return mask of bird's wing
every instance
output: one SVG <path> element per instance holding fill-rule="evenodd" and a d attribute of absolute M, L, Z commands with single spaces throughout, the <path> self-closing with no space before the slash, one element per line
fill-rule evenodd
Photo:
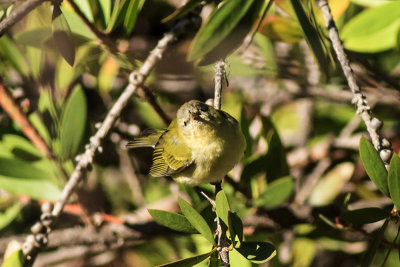
<path fill-rule="evenodd" d="M 159 140 L 155 147 L 153 155 L 153 164 L 150 170 L 150 174 L 155 177 L 164 176 L 168 176 L 174 173 L 180 172 L 187 167 L 192 163 L 191 154 L 191 150 L 186 144 L 183 139 L 177 136 L 177 131 L 173 132 L 166 130 Z"/>
<path fill-rule="evenodd" d="M 144 131 L 143 131 L 140 136 L 129 142 L 126 146 L 128 148 L 148 147 L 152 147 L 154 148 L 158 141 L 160 137 L 164 132 L 166 130 L 158 130 L 148 129 Z"/>

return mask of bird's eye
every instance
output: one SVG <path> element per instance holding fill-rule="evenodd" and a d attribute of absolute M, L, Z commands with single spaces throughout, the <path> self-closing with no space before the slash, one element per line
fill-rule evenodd
<path fill-rule="evenodd" d="M 187 121 L 184 121 L 184 126 L 187 126 Z"/>
<path fill-rule="evenodd" d="M 201 105 L 200 110 L 204 112 L 208 111 L 208 107 L 206 106 L 202 106 Z"/>

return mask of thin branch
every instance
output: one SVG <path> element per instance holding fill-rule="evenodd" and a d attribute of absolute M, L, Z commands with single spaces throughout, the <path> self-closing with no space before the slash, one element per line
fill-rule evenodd
<path fill-rule="evenodd" d="M 57 217 L 60 215 L 74 190 L 85 174 L 87 170 L 90 170 L 92 165 L 95 154 L 102 151 L 101 143 L 110 131 L 120 114 L 122 110 L 126 105 L 138 87 L 142 86 L 157 62 L 160 60 L 169 43 L 174 40 L 179 32 L 181 32 L 190 21 L 185 19 L 178 22 L 175 27 L 161 39 L 159 41 L 156 47 L 152 50 L 140 69 L 130 74 L 130 82 L 113 106 L 109 112 L 95 135 L 90 138 L 90 142 L 86 147 L 85 153 L 77 157 L 78 162 L 73 173 L 64 188 L 60 199 L 55 205 L 54 209 L 47 210 L 43 212 L 40 223 L 42 223 L 49 232 Z M 46 234 L 35 234 L 34 238 L 27 239 L 24 245 L 23 250 L 29 264 L 33 264 L 35 258 L 40 249 L 47 244 L 47 238 Z"/>
<path fill-rule="evenodd" d="M 213 105 L 215 109 L 221 109 L 221 97 L 224 79 L 226 79 L 226 70 L 225 72 L 226 63 L 224 59 L 217 62 L 214 68 L 215 73 L 214 80 L 214 103 Z M 218 242 L 218 249 L 221 260 L 221 266 L 225 267 L 230 266 L 229 261 L 229 252 L 227 248 L 228 247 L 226 234 L 226 230 L 221 224 L 217 212 L 216 213 L 217 230 Z M 222 190 L 222 182 L 220 181 L 215 183 L 215 197 L 218 192 Z"/>
<path fill-rule="evenodd" d="M 371 116 L 370 107 L 367 102 L 366 99 L 357 83 L 346 54 L 345 53 L 334 21 L 327 0 L 319 0 L 318 3 L 321 9 L 333 48 L 334 49 L 348 83 L 348 84 L 353 95 L 352 103 L 356 105 L 357 109 L 357 114 L 360 114 L 366 126 L 374 146 L 384 163 L 386 168 L 388 168 L 392 153 L 391 145 L 387 140 L 383 139 L 379 136 L 378 131 L 382 127 L 382 122 L 378 119 Z"/>
<path fill-rule="evenodd" d="M 0 22 L 0 37 L 11 27 L 20 20 L 31 11 L 41 4 L 42 3 L 48 0 L 28 0 L 23 2 L 20 6 L 13 11 L 10 15 Z"/>
<path fill-rule="evenodd" d="M 18 104 L 14 100 L 12 96 L 8 90 L 4 86 L 0 81 L 0 105 L 8 114 L 12 119 L 21 129 L 25 136 L 29 138 L 32 142 L 39 150 L 43 155 L 49 158 L 53 158 L 53 154 L 43 139 L 37 132 L 34 127 L 23 112 Z"/>
<path fill-rule="evenodd" d="M 226 64 L 225 60 L 221 60 L 216 63 L 216 64 L 214 68 L 215 73 L 214 80 L 214 108 L 216 109 L 220 109 L 221 107 L 221 96 L 223 85 L 224 78 L 226 77 L 226 72 L 225 70 Z"/>

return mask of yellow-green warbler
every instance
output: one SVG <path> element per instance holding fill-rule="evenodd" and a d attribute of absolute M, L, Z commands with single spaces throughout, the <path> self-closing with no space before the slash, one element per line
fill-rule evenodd
<path fill-rule="evenodd" d="M 224 111 L 218 110 L 206 104 L 196 100 L 192 100 L 182 105 L 177 112 L 177 117 L 171 123 L 166 130 L 150 130 L 144 135 L 128 143 L 127 147 L 131 148 L 142 147 L 154 147 L 153 162 L 150 172 L 151 175 L 156 177 L 163 176 L 171 176 L 176 182 L 193 186 L 218 181 L 222 179 L 229 170 L 231 170 L 243 155 L 246 147 L 246 142 L 238 123 L 234 118 Z"/>

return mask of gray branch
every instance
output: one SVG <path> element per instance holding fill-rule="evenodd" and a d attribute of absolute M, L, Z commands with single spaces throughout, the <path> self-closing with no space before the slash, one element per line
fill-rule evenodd
<path fill-rule="evenodd" d="M 357 83 L 353 72 L 350 66 L 350 64 L 339 37 L 338 31 L 332 16 L 327 0 L 319 0 L 318 3 L 321 9 L 329 35 L 331 42 L 341 66 L 344 74 L 348 82 L 348 84 L 353 95 L 352 103 L 356 105 L 357 109 L 357 114 L 359 114 L 363 120 L 367 128 L 367 130 L 371 138 L 373 145 L 378 152 L 387 169 L 388 168 L 392 153 L 391 145 L 389 141 L 380 137 L 378 131 L 382 126 L 382 122 L 378 119 L 371 116 L 370 106 L 368 104 L 365 97 Z"/>

